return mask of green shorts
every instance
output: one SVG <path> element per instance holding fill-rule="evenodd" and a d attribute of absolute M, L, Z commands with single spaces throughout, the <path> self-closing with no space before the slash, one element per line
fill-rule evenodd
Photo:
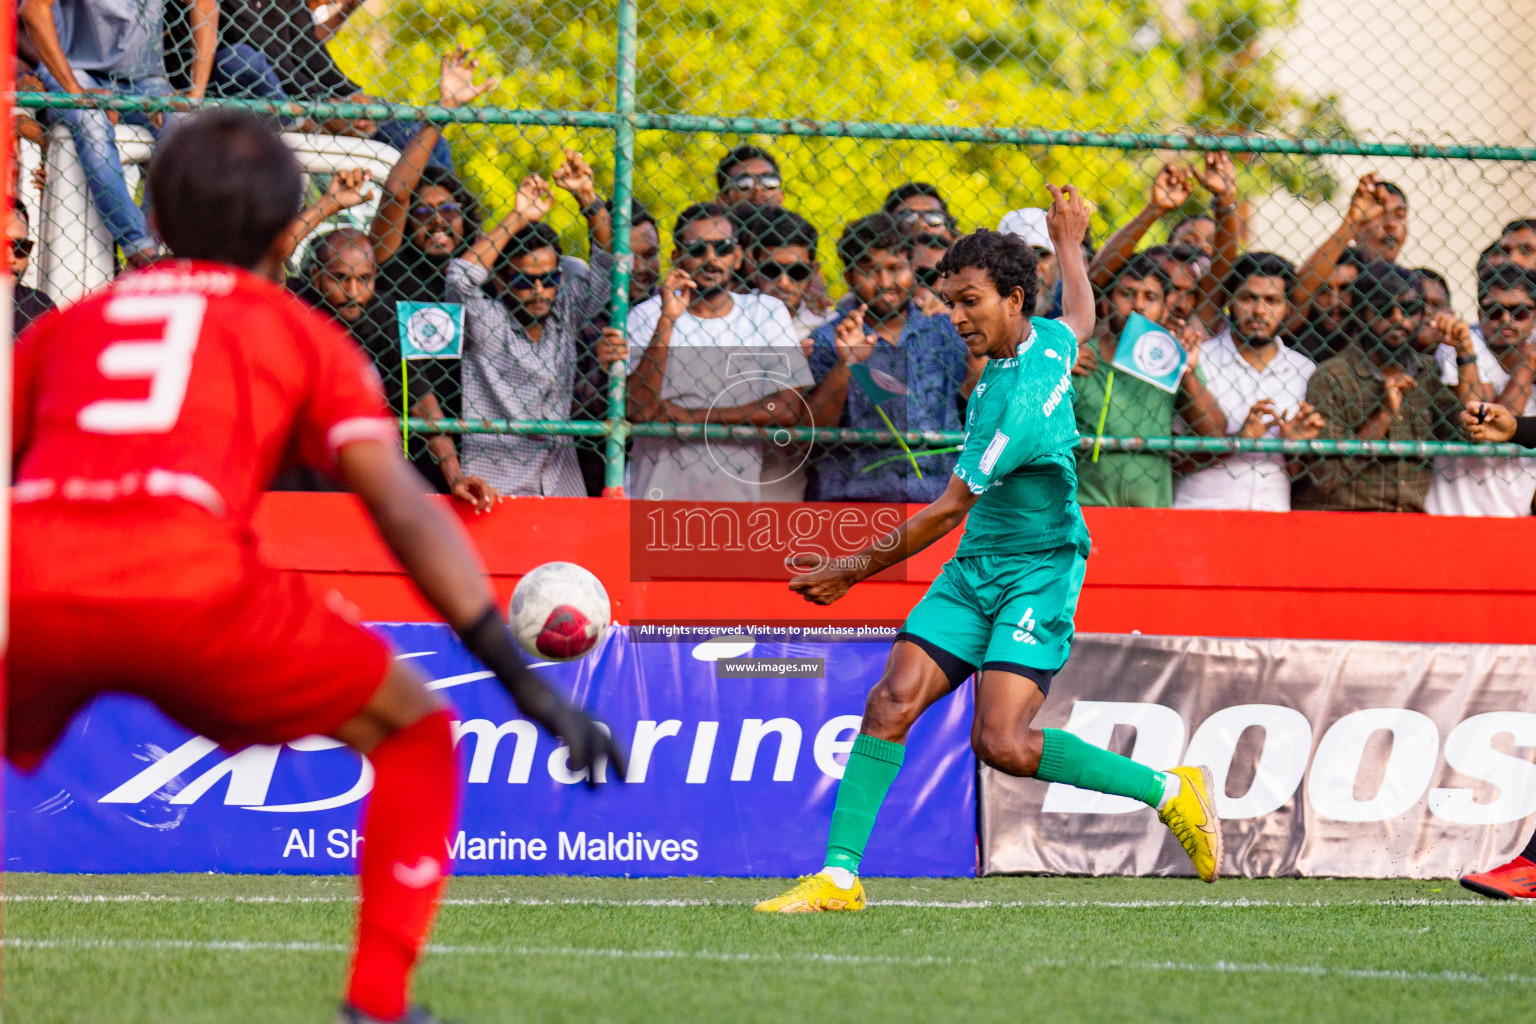
<path fill-rule="evenodd" d="M 1013 555 L 977 555 L 952 558 L 908 617 L 900 638 L 915 642 L 935 658 L 955 686 L 979 669 L 999 669 L 1028 676 L 1048 692 L 1051 676 L 1067 662 L 1074 630 L 1074 617 L 1086 569 L 1086 559 L 1074 545 L 1048 551 Z"/>

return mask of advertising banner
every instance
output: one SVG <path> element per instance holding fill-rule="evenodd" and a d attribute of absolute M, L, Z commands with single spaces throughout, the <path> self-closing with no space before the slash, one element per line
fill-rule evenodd
<path fill-rule="evenodd" d="M 450 848 L 459 874 L 702 875 L 796 875 L 820 868 L 835 789 L 868 692 L 884 666 L 890 642 L 676 638 L 657 626 L 614 629 L 592 655 L 578 662 L 544 666 L 541 673 L 598 713 L 630 750 L 630 782 L 602 781 L 592 790 L 566 769 L 566 750 L 519 716 L 497 684 L 440 624 L 394 624 L 375 627 L 454 704 L 464 794 L 462 820 Z M 12 871 L 334 873 L 351 872 L 359 845 L 359 808 L 373 781 L 367 762 L 333 742 L 315 738 L 231 754 L 179 727 L 139 700 L 116 696 L 101 699 L 78 716 L 52 756 L 31 776 L 5 769 L 5 867 Z M 971 688 L 966 686 L 927 715 L 912 734 L 905 765 L 884 808 L 864 865 L 869 874 L 971 875 L 976 869 L 974 763 L 969 746 Z"/>
<path fill-rule="evenodd" d="M 1217 809 L 1224 821 L 1225 873 L 1250 877 L 1300 876 L 1444 878 L 1501 864 L 1524 845 L 1536 811 L 1536 647 L 1514 646 L 1080 635 L 1037 720 L 1160 769 L 1187 763 L 1208 763 L 1215 775 Z M 981 826 L 983 873 L 1192 875 L 1185 853 L 1148 807 L 1133 801 L 981 770 Z"/>

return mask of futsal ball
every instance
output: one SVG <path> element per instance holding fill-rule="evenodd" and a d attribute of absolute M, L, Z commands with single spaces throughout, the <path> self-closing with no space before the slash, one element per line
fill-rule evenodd
<path fill-rule="evenodd" d="M 565 661 L 577 659 L 587 654 L 599 643 L 611 620 L 610 599 L 598 578 L 581 566 L 566 562 L 551 562 L 536 567 L 519 581 L 511 598 L 509 620 L 518 643 L 532 656 L 546 660 Z"/>

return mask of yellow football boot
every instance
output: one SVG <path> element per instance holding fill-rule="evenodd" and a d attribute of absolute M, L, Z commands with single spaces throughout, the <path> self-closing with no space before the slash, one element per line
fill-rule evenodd
<path fill-rule="evenodd" d="M 758 903 L 754 908 L 755 912 L 778 913 L 794 913 L 862 910 L 865 906 L 865 894 L 861 883 L 856 877 L 851 888 L 839 888 L 828 874 L 819 872 L 799 879 L 794 887 L 780 896 Z"/>
<path fill-rule="evenodd" d="M 1181 781 L 1181 789 L 1158 814 L 1159 818 L 1177 837 L 1190 857 L 1200 878 L 1207 883 L 1214 883 L 1219 876 L 1223 855 L 1221 826 L 1211 796 L 1213 781 L 1210 769 L 1205 766 L 1181 766 L 1169 770 L 1168 774 L 1177 776 Z"/>

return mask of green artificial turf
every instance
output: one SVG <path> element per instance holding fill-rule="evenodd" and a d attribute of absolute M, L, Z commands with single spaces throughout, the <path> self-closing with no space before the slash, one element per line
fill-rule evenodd
<path fill-rule="evenodd" d="M 858 914 L 752 915 L 749 904 L 782 888 L 782 882 L 734 879 L 625 879 L 464 878 L 453 882 L 416 993 L 440 1014 L 463 1022 L 857 1022 L 1285 1021 L 1471 1021 L 1524 1019 L 1536 1003 L 1536 906 L 1477 898 L 1451 882 L 1225 881 L 1213 887 L 1186 880 L 1029 878 L 870 880 L 871 909 Z M 9 1024 L 177 1022 L 330 1022 L 346 962 L 355 893 L 351 879 L 215 875 L 51 876 L 12 874 L 5 881 L 3 986 L 0 1005 Z"/>

